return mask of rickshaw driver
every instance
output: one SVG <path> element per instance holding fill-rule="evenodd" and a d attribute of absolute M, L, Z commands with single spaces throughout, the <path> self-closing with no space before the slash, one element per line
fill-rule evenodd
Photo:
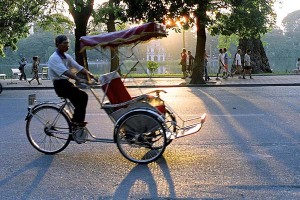
<path fill-rule="evenodd" d="M 83 91 L 74 85 L 69 79 L 74 79 L 78 83 L 86 83 L 88 80 L 80 78 L 70 70 L 76 69 L 78 73 L 94 78 L 93 74 L 92 74 L 82 66 L 77 63 L 70 55 L 66 53 L 69 48 L 69 40 L 67 36 L 63 35 L 58 35 L 55 40 L 55 44 L 57 48 L 55 52 L 51 55 L 48 61 L 48 74 L 49 78 L 53 81 L 54 88 L 57 95 L 61 97 L 69 99 L 74 106 L 75 107 L 73 116 L 72 120 L 74 127 L 84 127 L 87 123 L 83 120 L 85 120 L 86 109 L 88 100 L 88 96 L 86 92 Z"/>

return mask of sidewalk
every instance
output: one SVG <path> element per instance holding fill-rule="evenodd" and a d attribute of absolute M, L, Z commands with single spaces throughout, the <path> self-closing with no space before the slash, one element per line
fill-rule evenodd
<path fill-rule="evenodd" d="M 300 75 L 295 75 L 261 76 L 255 76 L 254 74 L 253 79 L 249 79 L 247 76 L 246 79 L 238 79 L 238 77 L 217 80 L 213 76 L 210 81 L 205 84 L 199 84 L 195 85 L 187 84 L 190 80 L 188 77 L 186 80 L 179 78 L 129 78 L 125 80 L 125 85 L 128 87 L 244 87 L 267 86 L 300 86 Z M 27 82 L 14 79 L 0 79 L 2 85 L 4 90 L 20 90 L 43 89 L 52 89 L 53 87 L 51 80 L 41 80 L 42 85 L 38 85 L 36 81 L 32 81 L 31 85 Z"/>

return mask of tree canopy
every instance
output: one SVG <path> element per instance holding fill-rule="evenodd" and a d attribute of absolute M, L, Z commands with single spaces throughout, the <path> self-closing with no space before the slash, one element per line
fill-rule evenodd
<path fill-rule="evenodd" d="M 40 10 L 45 6 L 46 0 L 34 0 L 36 1 L 28 0 L 17 0 L 11 1 L 7 0 L 1 1 L 0 2 L 1 11 L 0 9 L 0 55 L 3 56 L 5 55 L 3 51 L 5 47 L 11 47 L 16 50 L 16 44 L 19 39 L 28 35 L 30 27 L 30 24 L 34 22 L 37 18 L 39 14 L 41 14 Z"/>

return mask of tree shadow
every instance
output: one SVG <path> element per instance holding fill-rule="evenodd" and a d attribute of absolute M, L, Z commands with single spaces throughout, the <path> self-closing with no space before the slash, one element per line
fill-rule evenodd
<path fill-rule="evenodd" d="M 37 172 L 35 177 L 30 184 L 29 182 L 28 185 L 21 198 L 19 199 L 29 199 L 32 193 L 38 186 L 47 172 L 50 167 L 54 157 L 52 156 L 46 155 L 42 155 L 44 156 L 39 157 L 23 167 L 9 175 L 5 178 L 1 180 L 0 181 L 0 187 L 5 186 L 3 185 L 8 184 L 26 172 L 37 168 Z"/>

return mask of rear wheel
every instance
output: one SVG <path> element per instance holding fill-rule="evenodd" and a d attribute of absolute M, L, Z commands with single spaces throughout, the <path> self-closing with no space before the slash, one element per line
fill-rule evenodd
<path fill-rule="evenodd" d="M 176 119 L 174 115 L 166 108 L 166 112 L 164 116 L 165 118 L 165 124 L 167 128 L 167 130 L 171 131 L 171 133 L 168 133 L 167 131 L 167 145 L 168 145 L 173 141 L 172 137 L 171 137 L 173 133 L 176 133 Z"/>
<path fill-rule="evenodd" d="M 27 120 L 26 127 L 26 134 L 29 141 L 34 148 L 43 153 L 48 154 L 54 154 L 60 152 L 66 148 L 70 142 L 72 138 L 71 133 L 70 135 L 71 129 L 71 123 L 68 117 L 65 113 L 61 113 L 58 108 L 51 106 L 42 106 L 32 111 L 32 113 Z"/>
<path fill-rule="evenodd" d="M 151 113 L 145 112 L 136 112 L 128 115 L 122 120 L 118 124 L 116 131 L 116 138 L 117 146 L 123 156 L 129 160 L 136 163 L 149 163 L 154 161 L 160 157 L 163 153 L 166 147 L 166 143 L 167 141 L 165 128 L 162 123 L 157 116 Z"/>

